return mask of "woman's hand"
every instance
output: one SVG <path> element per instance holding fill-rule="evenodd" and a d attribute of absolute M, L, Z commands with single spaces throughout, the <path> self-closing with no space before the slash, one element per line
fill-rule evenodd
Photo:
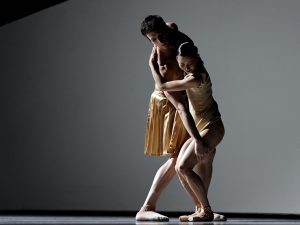
<path fill-rule="evenodd" d="M 156 65 L 157 63 L 158 56 L 157 52 L 157 48 L 158 47 L 154 46 L 150 55 L 149 61 L 149 65 L 150 67 Z"/>
<path fill-rule="evenodd" d="M 209 152 L 209 148 L 203 144 L 205 143 L 202 142 L 202 140 L 195 140 L 195 154 L 197 158 L 198 161 L 202 161 L 204 158 L 204 154 L 208 153 Z"/>

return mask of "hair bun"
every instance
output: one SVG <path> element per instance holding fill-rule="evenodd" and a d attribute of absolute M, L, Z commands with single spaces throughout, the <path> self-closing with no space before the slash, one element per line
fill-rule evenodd
<path fill-rule="evenodd" d="M 177 24 L 176 24 L 173 22 L 167 22 L 166 25 L 175 30 L 178 31 L 178 27 Z"/>
<path fill-rule="evenodd" d="M 178 55 L 183 56 L 197 56 L 198 54 L 198 49 L 193 43 L 187 42 L 185 42 L 181 44 L 178 49 Z"/>

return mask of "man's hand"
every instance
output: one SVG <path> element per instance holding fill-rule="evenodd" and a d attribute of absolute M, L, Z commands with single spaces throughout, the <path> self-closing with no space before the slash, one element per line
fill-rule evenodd
<path fill-rule="evenodd" d="M 152 51 L 150 55 L 149 61 L 149 65 L 150 67 L 153 66 L 157 65 L 158 54 L 157 53 L 157 48 L 155 45 L 152 49 Z"/>
<path fill-rule="evenodd" d="M 197 158 L 198 161 L 202 161 L 204 158 L 204 154 L 208 153 L 209 152 L 209 148 L 203 144 L 205 143 L 202 142 L 202 140 L 195 140 L 195 154 Z"/>

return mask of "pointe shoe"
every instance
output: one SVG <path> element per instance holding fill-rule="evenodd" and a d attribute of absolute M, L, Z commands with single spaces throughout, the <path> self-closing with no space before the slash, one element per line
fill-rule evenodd
<path fill-rule="evenodd" d="M 201 212 L 201 208 L 196 206 L 195 208 L 195 212 L 193 214 L 187 215 L 183 215 L 179 217 L 179 221 L 182 222 L 189 222 L 188 218 L 193 216 L 196 215 L 196 214 Z M 223 215 L 216 213 L 214 213 L 214 216 L 213 221 L 219 221 L 217 222 L 223 221 L 227 221 L 227 218 Z"/>
<path fill-rule="evenodd" d="M 169 218 L 166 216 L 160 214 L 154 211 L 155 209 L 147 205 L 145 206 L 143 206 L 140 211 L 136 214 L 136 218 L 135 216 L 136 221 L 148 221 L 161 222 L 165 222 L 169 221 Z"/>
<path fill-rule="evenodd" d="M 179 217 L 179 221 L 182 222 L 189 222 L 188 218 L 189 220 L 189 217 L 191 217 L 197 214 L 197 211 L 192 214 L 188 215 L 183 215 Z"/>
<path fill-rule="evenodd" d="M 226 216 L 216 213 L 214 213 L 214 217 L 213 221 L 227 221 L 227 220 Z"/>
<path fill-rule="evenodd" d="M 213 221 L 214 217 L 214 214 L 210 207 L 206 207 L 200 212 L 196 213 L 193 215 L 188 217 L 188 222 L 198 222 Z"/>

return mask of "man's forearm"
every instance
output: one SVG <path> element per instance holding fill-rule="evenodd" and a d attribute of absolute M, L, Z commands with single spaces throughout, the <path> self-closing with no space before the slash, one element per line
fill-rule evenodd
<path fill-rule="evenodd" d="M 153 78 L 155 82 L 158 86 L 162 85 L 165 81 L 163 77 L 160 74 L 158 66 L 152 65 L 150 67 Z"/>

